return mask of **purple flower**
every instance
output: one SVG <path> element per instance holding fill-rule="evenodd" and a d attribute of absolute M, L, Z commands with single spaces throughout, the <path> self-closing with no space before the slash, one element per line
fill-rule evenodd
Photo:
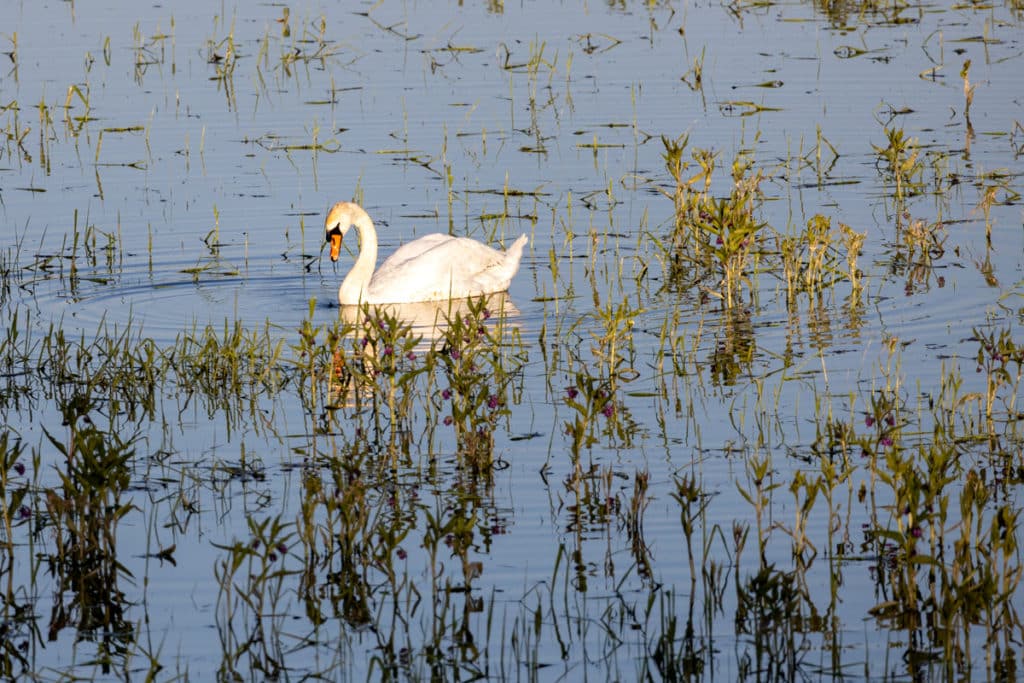
<path fill-rule="evenodd" d="M 922 528 L 915 526 L 911 529 L 911 533 L 914 538 L 921 538 L 923 534 Z"/>
<path fill-rule="evenodd" d="M 610 418 L 614 415 L 615 411 L 615 407 L 614 403 L 609 402 L 603 407 L 601 412 L 606 418 Z"/>
<path fill-rule="evenodd" d="M 277 554 L 274 552 L 270 552 L 267 557 L 267 559 L 271 562 L 275 562 L 278 558 L 277 559 Z"/>
<path fill-rule="evenodd" d="M 277 551 L 282 554 L 282 555 L 286 553 L 288 549 L 287 545 L 285 543 L 281 542 L 276 547 Z"/>
<path fill-rule="evenodd" d="M 396 551 L 396 554 L 399 559 L 404 560 L 406 559 L 407 555 L 406 551 L 402 548 L 398 548 Z"/>
<path fill-rule="evenodd" d="M 484 320 L 490 319 L 491 315 L 491 314 L 490 310 L 485 308 L 482 312 L 482 316 Z"/>
<path fill-rule="evenodd" d="M 391 356 L 393 353 L 393 348 L 390 346 L 385 346 L 384 351 L 384 355 L 387 356 Z"/>
<path fill-rule="evenodd" d="M 450 357 L 454 360 L 459 360 L 461 356 L 461 355 L 458 349 L 450 349 L 449 353 Z"/>
<path fill-rule="evenodd" d="M 445 417 L 443 421 L 444 425 L 448 426 L 452 425 L 453 421 L 453 419 L 451 415 L 449 415 Z"/>
<path fill-rule="evenodd" d="M 19 476 L 24 475 L 26 469 L 23 463 L 19 461 L 14 464 L 13 468 Z"/>
<path fill-rule="evenodd" d="M 891 437 L 887 436 L 882 438 L 881 442 L 883 446 L 887 447 L 891 447 L 893 445 L 893 441 Z"/>
<path fill-rule="evenodd" d="M 406 354 L 406 358 L 410 361 L 415 361 L 417 356 L 414 352 L 411 351 Z"/>
<path fill-rule="evenodd" d="M 363 337 L 360 342 L 361 346 L 364 348 L 368 345 L 369 341 L 367 337 Z"/>
<path fill-rule="evenodd" d="M 488 399 L 487 405 L 490 410 L 495 410 L 499 404 L 499 400 L 497 395 L 490 395 Z"/>
<path fill-rule="evenodd" d="M 31 509 L 26 505 L 21 505 L 18 511 L 18 514 L 21 519 L 27 519 L 31 517 L 32 513 Z"/>
<path fill-rule="evenodd" d="M 875 419 L 871 416 L 866 416 L 864 421 L 866 426 L 870 428 L 874 425 Z"/>
<path fill-rule="evenodd" d="M 578 391 L 574 386 L 570 386 L 566 388 L 566 395 L 570 400 L 575 399 L 578 395 Z"/>
<path fill-rule="evenodd" d="M 885 418 L 885 421 L 887 425 L 892 426 L 895 424 L 895 420 L 892 414 L 888 414 Z"/>
<path fill-rule="evenodd" d="M 450 388 L 445 388 L 442 392 L 442 398 L 445 400 L 449 400 L 452 396 L 452 392 Z"/>

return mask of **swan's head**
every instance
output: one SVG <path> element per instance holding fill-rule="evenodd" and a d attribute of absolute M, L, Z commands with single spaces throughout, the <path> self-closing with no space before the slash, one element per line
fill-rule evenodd
<path fill-rule="evenodd" d="M 370 218 L 361 207 L 351 202 L 338 202 L 330 209 L 325 220 L 325 231 L 326 241 L 330 243 L 330 257 L 333 262 L 339 258 L 342 240 L 353 224 L 364 230 Z"/>

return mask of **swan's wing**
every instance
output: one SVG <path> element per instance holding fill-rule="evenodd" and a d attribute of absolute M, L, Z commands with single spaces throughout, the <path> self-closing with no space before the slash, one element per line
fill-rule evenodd
<path fill-rule="evenodd" d="M 383 262 L 374 274 L 369 287 L 369 295 L 373 301 L 417 301 L 467 297 L 487 291 L 494 291 L 489 273 L 500 269 L 505 260 L 505 254 L 469 238 L 460 238 L 437 234 L 431 234 L 405 245 Z"/>
<path fill-rule="evenodd" d="M 424 236 L 401 246 L 385 260 L 378 270 L 383 270 L 389 267 L 398 267 L 402 263 L 414 259 L 435 248 L 457 239 L 449 235 L 438 233 L 432 233 Z"/>

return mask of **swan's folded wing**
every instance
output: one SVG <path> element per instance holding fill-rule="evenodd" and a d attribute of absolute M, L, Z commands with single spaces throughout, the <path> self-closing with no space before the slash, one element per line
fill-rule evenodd
<path fill-rule="evenodd" d="M 402 263 L 415 259 L 438 247 L 442 247 L 447 243 L 459 239 L 452 236 L 439 233 L 431 233 L 401 246 L 384 261 L 378 270 L 385 270 L 391 268 L 400 268 Z"/>
<path fill-rule="evenodd" d="M 438 234 L 423 237 L 400 248 L 380 266 L 374 274 L 369 287 L 371 300 L 384 301 L 417 301 L 467 297 L 490 291 L 499 291 L 502 278 L 497 276 L 505 261 L 505 254 L 469 238 L 458 238 Z"/>

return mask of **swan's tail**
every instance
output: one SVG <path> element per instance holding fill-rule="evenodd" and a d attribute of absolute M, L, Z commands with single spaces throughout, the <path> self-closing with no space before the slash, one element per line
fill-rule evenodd
<path fill-rule="evenodd" d="M 524 248 L 528 240 L 528 236 L 523 233 L 504 253 L 500 261 L 496 261 L 490 267 L 479 273 L 476 278 L 474 290 L 485 293 L 502 292 L 507 290 L 513 278 L 518 271 Z"/>
<path fill-rule="evenodd" d="M 519 267 L 523 252 L 528 240 L 527 234 L 522 234 L 508 249 L 502 266 L 503 276 L 506 280 L 505 289 L 506 289 L 517 272 Z"/>
<path fill-rule="evenodd" d="M 506 266 L 510 271 L 510 278 L 517 272 L 524 248 L 527 244 L 528 238 L 527 234 L 522 234 L 509 248 L 506 252 L 506 257 L 505 262 Z"/>

